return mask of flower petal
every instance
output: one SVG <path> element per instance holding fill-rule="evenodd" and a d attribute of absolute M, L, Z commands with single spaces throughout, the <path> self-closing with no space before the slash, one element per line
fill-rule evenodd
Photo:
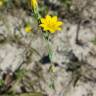
<path fill-rule="evenodd" d="M 57 28 L 58 31 L 61 31 L 61 28 Z"/>
<path fill-rule="evenodd" d="M 51 19 L 51 17 L 52 16 L 48 15 L 47 14 L 46 19 L 50 20 L 48 19 Z"/>
<path fill-rule="evenodd" d="M 41 24 L 38 26 L 42 27 L 45 27 L 45 24 Z"/>
<path fill-rule="evenodd" d="M 49 29 L 50 32 L 53 33 L 56 31 L 53 29 Z"/>
<path fill-rule="evenodd" d="M 41 18 L 41 23 L 47 23 L 44 21 L 47 21 L 43 18 Z"/>
<path fill-rule="evenodd" d="M 58 21 L 57 24 L 57 26 L 61 26 L 63 23 L 60 21 Z"/>
<path fill-rule="evenodd" d="M 55 22 L 57 22 L 57 16 L 53 16 L 55 17 L 52 17 L 52 21 Z"/>
<path fill-rule="evenodd" d="M 48 16 L 47 14 L 46 19 L 47 24 L 50 24 L 51 20 L 51 16 L 49 14 Z"/>
<path fill-rule="evenodd" d="M 38 25 L 44 29 L 44 31 L 47 31 L 49 28 L 44 24 L 43 24 Z"/>

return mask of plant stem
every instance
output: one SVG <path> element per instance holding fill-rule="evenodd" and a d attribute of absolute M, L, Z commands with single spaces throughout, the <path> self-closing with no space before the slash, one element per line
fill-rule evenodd
<path fill-rule="evenodd" d="M 49 43 L 50 41 L 49 40 L 50 34 L 51 33 L 47 32 L 43 34 L 45 40 L 47 45 L 48 53 L 48 55 L 51 62 L 52 60 L 52 50 Z"/>

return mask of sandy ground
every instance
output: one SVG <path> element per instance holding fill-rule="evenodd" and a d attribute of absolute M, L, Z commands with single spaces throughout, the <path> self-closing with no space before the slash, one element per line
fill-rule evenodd
<path fill-rule="evenodd" d="M 14 73 L 15 74 L 18 69 L 24 69 L 28 70 L 22 79 L 18 80 L 20 81 L 15 83 L 13 79 L 10 85 L 13 87 L 11 89 L 15 91 L 16 93 L 20 93 L 26 90 L 26 92 L 32 92 L 36 91 L 41 92 L 47 95 L 48 96 L 96 96 L 96 45 L 94 45 L 91 41 L 95 38 L 96 34 L 96 1 L 94 0 L 73 0 L 72 6 L 71 9 L 73 12 L 77 10 L 78 9 L 80 13 L 70 18 L 70 12 L 68 18 L 63 18 L 64 24 L 62 27 L 62 31 L 55 34 L 50 37 L 50 44 L 52 48 L 53 53 L 52 62 L 48 62 L 44 63 L 48 58 L 47 57 L 48 53 L 45 41 L 44 40 L 41 31 L 35 26 L 37 26 L 37 22 L 22 9 L 14 9 L 8 12 L 2 12 L 0 20 L 0 78 L 2 79 L 5 73 L 10 76 L 11 79 Z M 27 34 L 24 30 L 24 23 L 28 23 L 29 21 L 33 28 L 33 33 L 29 33 Z M 55 65 L 55 72 L 51 72 L 49 71 L 51 64 Z M 5 90 L 8 86 L 6 79 L 5 80 L 6 85 L 5 83 L 6 88 L 0 88 L 0 91 Z M 79 37 L 76 43 L 77 33 L 79 33 Z M 24 90 L 21 90 L 23 86 Z M 41 58 L 45 58 L 44 60 Z"/>

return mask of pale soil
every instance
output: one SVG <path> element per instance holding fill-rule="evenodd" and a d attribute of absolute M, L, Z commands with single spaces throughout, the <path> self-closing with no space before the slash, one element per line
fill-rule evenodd
<path fill-rule="evenodd" d="M 12 82 L 12 90 L 13 90 L 18 93 L 22 93 L 21 87 L 23 86 L 23 87 L 27 92 L 31 92 L 38 91 L 48 95 L 46 96 L 96 96 L 96 45 L 94 45 L 91 41 L 95 38 L 96 34 L 96 1 L 94 0 L 73 0 L 72 7 L 73 13 L 76 9 L 81 10 L 86 4 L 86 6 L 80 14 L 79 12 L 78 20 L 76 18 L 74 17 L 66 19 L 65 18 L 63 19 L 64 23 L 62 27 L 62 31 L 55 34 L 50 37 L 50 44 L 52 48 L 53 53 L 52 64 L 56 64 L 56 71 L 52 73 L 48 71 L 50 66 L 50 62 L 43 64 L 39 61 L 43 58 L 42 57 L 46 56 L 48 51 L 47 50 L 46 44 L 41 33 L 40 29 L 37 28 L 37 22 L 32 17 L 27 15 L 27 14 L 24 10 L 20 9 L 14 9 L 10 11 L 12 12 L 2 12 L 0 20 L 0 73 L 0 77 L 1 79 L 4 73 L 8 74 L 7 73 L 9 69 L 11 74 L 15 73 L 18 68 L 22 68 L 21 69 L 25 68 L 28 72 L 19 83 Z M 33 28 L 34 33 L 26 33 L 24 30 L 24 23 L 27 23 L 25 22 L 30 22 Z M 76 32 L 79 31 L 79 40 L 80 44 L 76 43 Z M 79 25 L 78 21 L 79 19 L 80 20 L 80 24 Z M 0 90 L 3 90 L 2 87 Z"/>

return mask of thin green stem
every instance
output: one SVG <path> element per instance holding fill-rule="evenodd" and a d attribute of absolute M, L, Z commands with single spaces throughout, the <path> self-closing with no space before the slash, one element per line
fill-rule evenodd
<path fill-rule="evenodd" d="M 52 60 L 52 51 L 51 47 L 49 43 L 50 41 L 49 40 L 50 34 L 51 33 L 47 32 L 43 34 L 45 40 L 47 45 L 48 53 L 48 55 L 51 62 Z"/>

